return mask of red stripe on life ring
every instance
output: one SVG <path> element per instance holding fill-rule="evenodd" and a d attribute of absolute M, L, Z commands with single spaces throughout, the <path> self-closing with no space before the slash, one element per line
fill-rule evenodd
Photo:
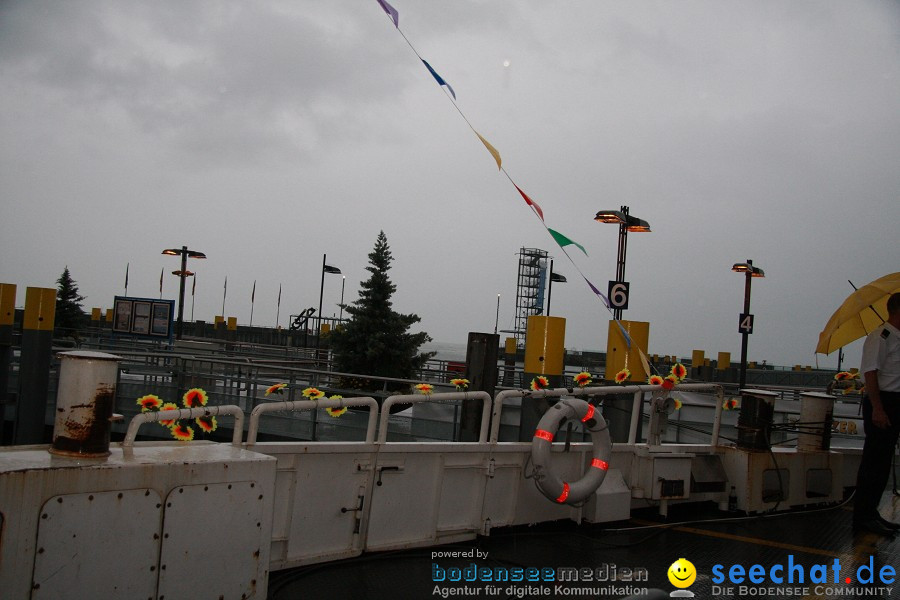
<path fill-rule="evenodd" d="M 563 485 L 563 491 L 561 495 L 556 499 L 556 502 L 561 503 L 565 502 L 570 492 L 570 488 L 569 484 L 564 482 Z"/>
<path fill-rule="evenodd" d="M 608 462 L 602 460 L 598 458 L 593 458 L 591 463 L 591 467 L 598 468 L 605 471 L 608 470 L 609 466 Z"/>
<path fill-rule="evenodd" d="M 546 440 L 546 441 L 551 442 L 553 441 L 554 434 L 548 431 L 539 429 L 535 431 L 534 436 L 535 437 Z"/>
<path fill-rule="evenodd" d="M 588 409 L 585 416 L 581 419 L 582 422 L 586 422 L 592 418 L 594 414 L 595 410 L 593 405 L 588 404 Z"/>

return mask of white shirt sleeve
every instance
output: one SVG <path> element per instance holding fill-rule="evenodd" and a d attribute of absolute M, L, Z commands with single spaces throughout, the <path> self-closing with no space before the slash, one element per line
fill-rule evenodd
<path fill-rule="evenodd" d="M 883 328 L 879 328 L 867 337 L 864 343 L 861 361 L 860 372 L 864 375 L 868 372 L 882 369 L 885 360 L 886 348 L 885 340 L 881 335 Z"/>

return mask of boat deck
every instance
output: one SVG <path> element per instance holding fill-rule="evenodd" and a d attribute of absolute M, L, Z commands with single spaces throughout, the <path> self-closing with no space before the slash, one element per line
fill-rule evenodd
<path fill-rule="evenodd" d="M 269 599 L 319 598 L 394 599 L 448 597 L 513 598 L 667 598 L 676 589 L 666 575 L 673 562 L 682 557 L 694 564 L 697 580 L 686 589 L 698 598 L 836 598 L 849 596 L 900 597 L 900 583 L 892 571 L 900 569 L 900 535 L 890 538 L 868 533 L 855 533 L 852 528 L 852 498 L 838 505 L 810 510 L 737 517 L 706 504 L 673 506 L 664 522 L 652 507 L 632 512 L 630 521 L 603 525 L 577 525 L 569 521 L 501 529 L 467 543 L 423 549 L 366 554 L 358 558 L 276 572 L 270 576 Z M 484 569 L 491 569 L 491 576 L 520 573 L 527 577 L 529 566 L 540 581 L 465 581 L 466 575 L 484 579 Z M 900 522 L 900 497 L 888 489 L 880 506 L 884 517 Z M 580 580 L 560 582 L 559 567 L 579 568 Z M 752 566 L 760 564 L 765 574 L 754 583 L 746 579 Z M 732 566 L 742 565 L 745 579 L 739 584 L 740 571 Z M 445 581 L 434 582 L 435 566 L 438 578 L 443 570 Z M 462 552 L 457 558 L 447 556 L 449 552 Z M 729 581 L 729 571 L 734 574 L 735 582 Z M 452 575 L 463 580 L 450 581 Z"/>

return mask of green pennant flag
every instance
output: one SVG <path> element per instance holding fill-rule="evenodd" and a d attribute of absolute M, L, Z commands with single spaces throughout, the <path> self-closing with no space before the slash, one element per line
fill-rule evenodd
<path fill-rule="evenodd" d="M 568 245 L 575 245 L 587 256 L 588 254 L 585 249 L 582 245 L 570 239 L 564 235 L 548 227 L 548 231 L 560 247 L 564 247 Z"/>

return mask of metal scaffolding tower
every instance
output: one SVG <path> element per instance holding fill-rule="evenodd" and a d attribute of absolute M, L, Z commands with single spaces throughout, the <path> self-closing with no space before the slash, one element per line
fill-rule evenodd
<path fill-rule="evenodd" d="M 516 312 L 514 333 L 516 340 L 517 347 L 524 347 L 525 336 L 527 329 L 527 320 L 529 316 L 542 314 L 544 310 L 544 297 L 547 279 L 548 251 L 534 248 L 521 248 L 519 254 L 516 302 Z"/>

